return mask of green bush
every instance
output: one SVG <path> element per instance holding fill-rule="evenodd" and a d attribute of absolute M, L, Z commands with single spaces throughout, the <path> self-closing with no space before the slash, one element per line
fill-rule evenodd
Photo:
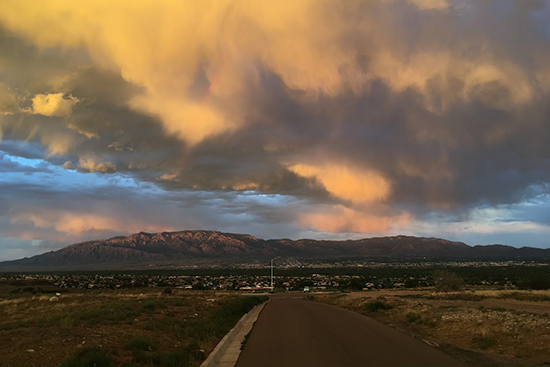
<path fill-rule="evenodd" d="M 106 355 L 104 350 L 99 347 L 89 347 L 81 350 L 77 353 L 71 358 L 62 364 L 61 367 L 111 367 L 113 364 L 110 358 Z"/>

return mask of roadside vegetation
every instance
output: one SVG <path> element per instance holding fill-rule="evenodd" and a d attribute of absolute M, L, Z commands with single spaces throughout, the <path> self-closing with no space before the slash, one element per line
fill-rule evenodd
<path fill-rule="evenodd" d="M 19 296 L 0 297 L 0 346 L 0 366 L 35 366 L 92 367 L 125 366 L 129 367 L 154 366 L 198 366 L 226 333 L 235 325 L 239 318 L 255 306 L 268 299 L 264 296 L 244 296 L 233 292 L 191 291 L 172 289 L 168 292 L 161 289 L 140 288 L 132 290 L 121 290 L 105 291 L 85 290 L 52 296 L 48 294 L 23 294 Z"/>
<path fill-rule="evenodd" d="M 438 292 L 435 287 L 428 289 L 409 289 L 375 290 L 347 293 L 315 294 L 314 300 L 350 309 L 395 327 L 433 346 L 440 348 L 472 365 L 481 366 L 537 366 L 550 365 L 550 353 L 548 346 L 550 339 L 550 291 L 532 290 L 509 290 L 493 288 L 463 286 L 461 291 Z"/>

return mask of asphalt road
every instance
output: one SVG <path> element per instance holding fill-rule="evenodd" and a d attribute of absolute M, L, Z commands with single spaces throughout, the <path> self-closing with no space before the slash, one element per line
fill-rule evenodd
<path fill-rule="evenodd" d="M 237 362 L 236 367 L 291 367 L 382 366 L 417 366 L 422 367 L 435 366 L 439 367 L 466 366 L 462 362 L 423 342 L 369 318 L 347 310 L 315 302 L 295 299 L 273 298 L 263 310 L 255 325 Z"/>

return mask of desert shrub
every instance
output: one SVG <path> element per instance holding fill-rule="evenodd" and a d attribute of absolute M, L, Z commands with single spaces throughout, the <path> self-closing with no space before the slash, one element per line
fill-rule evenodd
<path fill-rule="evenodd" d="M 71 328 L 75 326 L 75 318 L 70 314 L 60 319 L 59 320 L 59 326 L 63 328 Z"/>
<path fill-rule="evenodd" d="M 419 321 L 422 317 L 421 314 L 417 313 L 418 312 L 409 311 L 406 315 L 406 321 L 410 323 Z"/>
<path fill-rule="evenodd" d="M 464 284 L 464 280 L 457 274 L 446 270 L 438 270 L 433 273 L 433 278 L 435 285 L 436 290 L 440 292 L 444 292 L 459 291 L 463 288 Z"/>
<path fill-rule="evenodd" d="M 173 293 L 171 288 L 167 288 L 169 287 L 165 288 L 164 289 L 162 293 L 166 295 L 171 295 Z"/>
<path fill-rule="evenodd" d="M 140 365 L 149 365 L 154 364 L 154 352 L 157 348 L 157 343 L 147 338 L 141 337 L 135 337 L 128 342 L 125 347 L 128 350 L 132 352 L 133 358 L 134 363 Z"/>
<path fill-rule="evenodd" d="M 217 321 L 227 323 L 234 325 L 239 318 L 243 315 L 249 311 L 255 306 L 267 301 L 268 297 L 266 296 L 250 296 L 230 301 L 224 304 L 214 312 L 214 317 Z"/>
<path fill-rule="evenodd" d="M 487 334 L 485 335 L 478 335 L 473 338 L 473 343 L 480 349 L 485 350 L 491 348 L 496 342 L 496 341 L 493 335 Z"/>
<path fill-rule="evenodd" d="M 376 312 L 380 310 L 388 310 L 392 308 L 392 306 L 380 300 L 375 300 L 377 301 L 366 303 L 365 306 L 366 310 L 370 311 L 371 312 Z"/>
<path fill-rule="evenodd" d="M 108 357 L 103 349 L 99 347 L 89 347 L 83 349 L 78 352 L 72 357 L 61 365 L 61 367 L 109 367 L 113 365 L 112 360 Z"/>
<path fill-rule="evenodd" d="M 415 323 L 423 325 L 432 328 L 434 328 L 438 326 L 438 322 L 434 318 L 426 317 L 421 314 L 417 312 L 411 311 L 409 311 L 406 315 L 406 321 L 409 323 Z"/>
<path fill-rule="evenodd" d="M 438 326 L 438 322 L 436 319 L 432 318 L 425 318 L 423 317 L 420 322 L 423 325 L 431 328 L 435 328 Z"/>

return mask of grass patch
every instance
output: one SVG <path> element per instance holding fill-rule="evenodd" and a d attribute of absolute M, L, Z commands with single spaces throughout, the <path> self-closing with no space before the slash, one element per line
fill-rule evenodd
<path fill-rule="evenodd" d="M 18 320 L 20 321 L 12 321 L 0 324 L 0 331 L 5 331 L 23 328 L 25 327 L 29 327 L 31 325 L 27 322 L 23 321 Z"/>
<path fill-rule="evenodd" d="M 486 297 L 481 295 L 477 295 L 473 293 L 469 293 L 462 292 L 458 293 L 453 293 L 447 294 L 439 298 L 441 299 L 452 300 L 473 301 L 481 301 L 485 299 L 486 299 Z"/>
<path fill-rule="evenodd" d="M 151 300 L 144 302 L 141 308 L 143 311 L 150 312 L 154 311 L 156 307 L 156 303 L 153 301 Z"/>
<path fill-rule="evenodd" d="M 141 337 L 136 337 L 132 339 L 126 344 L 126 349 L 132 352 L 139 351 L 155 351 L 157 348 L 157 343 L 147 338 Z"/>
<path fill-rule="evenodd" d="M 411 294 L 399 295 L 395 295 L 395 297 L 403 298 L 416 299 L 423 299 L 427 297 L 425 294 L 418 293 L 416 294 Z"/>
<path fill-rule="evenodd" d="M 133 323 L 133 320 L 151 307 L 154 309 L 154 304 L 145 308 L 140 306 L 135 300 L 119 300 L 115 301 L 110 301 L 102 304 L 97 308 L 90 308 L 74 311 L 64 314 L 60 314 L 54 315 L 38 322 L 46 326 L 58 326 L 66 328 L 70 328 L 78 326 L 88 326 L 95 325 L 99 323 L 117 324 L 124 323 Z"/>
<path fill-rule="evenodd" d="M 147 320 L 143 326 L 143 329 L 148 330 L 160 331 L 167 332 L 173 332 L 177 330 L 177 329 L 181 327 L 182 323 L 181 321 L 169 316 L 162 317 L 156 317 L 147 319 Z"/>
<path fill-rule="evenodd" d="M 191 341 L 186 347 L 181 347 L 176 350 L 168 352 L 163 352 L 157 351 L 157 342 L 144 337 L 137 337 L 130 340 L 126 345 L 126 349 L 131 351 L 133 357 L 131 363 L 126 366 L 131 367 L 186 367 L 196 365 L 205 359 L 204 352 L 196 340 Z"/>
<path fill-rule="evenodd" d="M 103 349 L 99 347 L 89 347 L 81 350 L 68 360 L 61 364 L 61 367 L 109 367 L 113 366 L 112 360 L 108 357 Z"/>
<path fill-rule="evenodd" d="M 459 292 L 457 293 L 445 293 L 433 295 L 420 294 L 400 295 L 396 295 L 396 297 L 403 298 L 415 299 L 438 300 L 451 300 L 474 301 L 481 301 L 487 298 L 486 296 L 478 295 L 473 293 Z"/>
<path fill-rule="evenodd" d="M 181 366 L 198 366 L 205 359 L 205 353 L 227 333 L 245 313 L 269 298 L 257 296 L 242 297 L 236 294 L 214 294 L 209 292 L 180 294 L 177 290 L 169 296 L 162 293 L 162 292 L 144 293 L 144 289 L 108 291 L 91 291 L 65 298 L 56 303 L 48 302 L 48 297 L 23 298 L 1 302 L 0 312 L 8 317 L 0 321 L 0 332 L 7 336 L 2 341 L 8 341 L 8 348 L 12 348 L 7 338 L 15 334 L 22 339 L 21 345 L 32 345 L 34 349 L 46 346 L 50 349 L 51 358 L 41 361 L 37 353 L 28 355 L 31 364 L 47 366 L 122 366 L 128 367 Z M 7 350 L 0 357 L 0 366 L 17 365 L 16 357 L 11 356 Z M 99 333 L 111 336 L 105 348 L 95 347 Z M 80 349 L 66 349 L 85 346 L 74 340 L 85 339 L 90 348 Z M 55 342 L 54 346 L 42 342 L 42 335 L 47 335 Z"/>
<path fill-rule="evenodd" d="M 550 301 L 550 296 L 544 295 L 539 295 L 530 293 L 522 292 L 513 292 L 511 293 L 502 293 L 497 297 L 500 299 L 513 299 L 517 300 L 534 301 Z"/>
<path fill-rule="evenodd" d="M 188 350 L 180 350 L 174 351 L 167 353 L 159 353 L 153 356 L 152 362 L 154 366 L 170 367 L 186 367 L 191 366 L 193 359 Z"/>

